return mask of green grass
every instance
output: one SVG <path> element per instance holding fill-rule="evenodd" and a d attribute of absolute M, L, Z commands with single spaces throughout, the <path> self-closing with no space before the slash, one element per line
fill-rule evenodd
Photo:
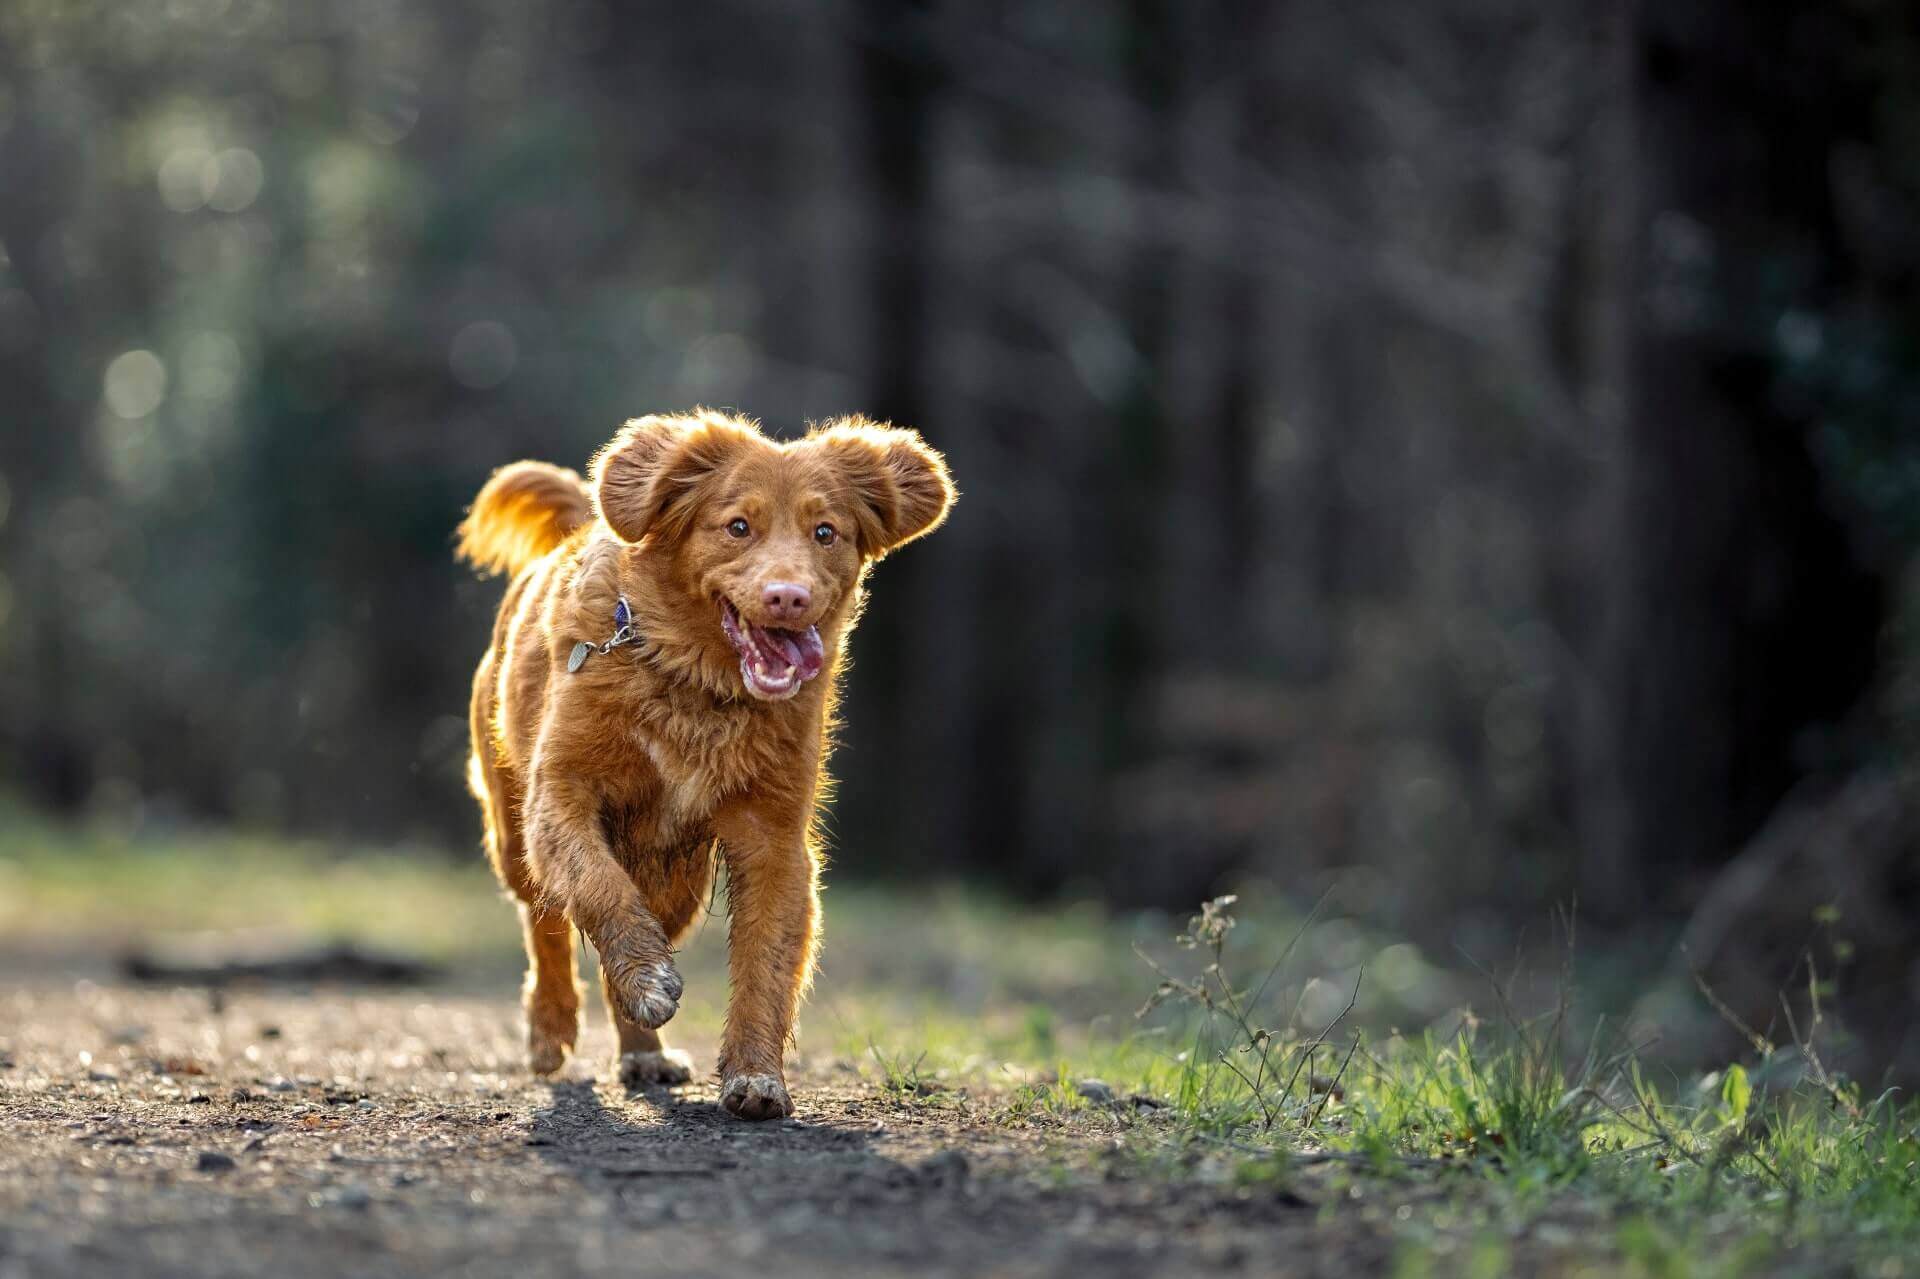
<path fill-rule="evenodd" d="M 1311 1179 L 1328 1201 L 1383 1216 L 1398 1245 L 1397 1274 L 1494 1274 L 1516 1271 L 1619 1274 L 1920 1273 L 1920 1106 L 1831 1076 L 1820 1061 L 1817 1010 L 1806 1008 L 1803 1037 L 1694 1076 L 1648 1060 L 1604 1021 L 1575 1015 L 1572 973 L 1559 975 L 1560 996 L 1522 1012 L 1501 982 L 1441 970 L 1404 942 L 1352 920 L 1267 900 L 1236 920 L 1232 901 L 1213 902 L 1185 927 L 1161 915 L 1027 908 L 953 886 L 904 890 L 830 883 L 824 968 L 803 1019 L 802 1052 L 855 1070 L 903 1104 L 958 1110 L 986 1123 L 1100 1133 L 1101 1147 L 1133 1176 L 1222 1180 L 1254 1193 Z M 402 849 L 354 849 L 222 833 L 129 838 L 0 807 L 0 956 L 79 956 L 175 932 L 233 929 L 356 939 L 424 954 L 477 983 L 510 983 L 520 960 L 516 921 L 481 858 Z M 717 1029 L 724 986 L 724 927 L 710 919 L 682 954 L 692 996 L 679 1023 L 698 1036 Z M 1075 1167 L 1089 1145 L 1080 1141 L 1036 1177 L 1112 1174 Z"/>
<path fill-rule="evenodd" d="M 1653 1082 L 1633 1045 L 1616 1041 L 1602 1024 L 1576 1038 L 1567 998 L 1534 1018 L 1516 1013 L 1498 987 L 1489 992 L 1498 1016 L 1374 1042 L 1344 1021 L 1302 1028 L 1290 1017 L 1271 1027 L 1264 1016 L 1285 1012 L 1287 1000 L 1255 997 L 1273 988 L 1272 974 L 1236 981 L 1227 940 L 1235 925 L 1224 898 L 1195 918 L 1183 938 L 1195 957 L 1187 972 L 1164 972 L 1159 994 L 1177 1013 L 1164 1040 L 1140 1035 L 1089 1065 L 1109 1081 L 1164 1097 L 1170 1104 L 1159 1123 L 1143 1126 L 1142 1144 L 1230 1159 L 1243 1179 L 1278 1175 L 1326 1161 L 1353 1177 L 1429 1180 L 1456 1188 L 1425 1220 L 1411 1213 L 1403 1232 L 1413 1257 L 1439 1233 L 1493 1230 L 1502 1236 L 1570 1214 L 1588 1224 L 1607 1223 L 1613 1261 L 1629 1274 L 1731 1274 L 1782 1267 L 1817 1272 L 1858 1266 L 1882 1275 L 1905 1274 L 1920 1251 L 1920 1106 L 1889 1092 L 1873 1098 L 1824 1069 L 1808 1018 L 1809 1038 L 1782 1046 L 1756 1044 L 1756 1057 L 1692 1079 Z"/>

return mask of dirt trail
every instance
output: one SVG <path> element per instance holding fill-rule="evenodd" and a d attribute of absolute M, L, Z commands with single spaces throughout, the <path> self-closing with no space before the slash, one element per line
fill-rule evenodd
<path fill-rule="evenodd" d="M 799 1115 L 783 1123 L 747 1125 L 716 1112 L 712 1083 L 630 1096 L 604 1077 L 609 1044 L 593 1030 L 566 1080 L 537 1082 L 518 1067 L 518 1015 L 511 1002 L 418 991 L 393 994 L 252 992 L 227 997 L 37 979 L 0 995 L 0 1279 L 78 1275 L 527 1275 L 532 1273 L 717 1275 L 998 1274 L 1348 1273 L 1378 1268 L 1389 1256 L 1388 1234 L 1372 1213 L 1342 1212 L 1338 1225 L 1295 1191 L 1142 1179 L 1103 1155 L 1113 1138 L 1098 1122 L 1040 1127 L 991 1123 L 984 1105 L 948 1110 L 895 1098 L 862 1081 L 849 1063 L 802 1063 L 792 1076 Z M 697 1061 L 711 1063 L 711 1044 L 691 1043 Z"/>

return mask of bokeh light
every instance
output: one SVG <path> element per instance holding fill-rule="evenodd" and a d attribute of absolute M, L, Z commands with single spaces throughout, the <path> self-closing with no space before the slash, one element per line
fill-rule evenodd
<path fill-rule="evenodd" d="M 155 411 L 165 399 L 168 385 L 167 368 L 158 356 L 150 350 L 138 349 L 120 354 L 108 365 L 104 375 L 103 392 L 108 407 L 119 417 L 129 419 L 143 418 Z"/>

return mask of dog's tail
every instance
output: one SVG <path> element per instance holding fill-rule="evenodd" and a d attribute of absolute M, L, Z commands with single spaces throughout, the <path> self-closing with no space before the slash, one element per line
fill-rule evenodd
<path fill-rule="evenodd" d="M 514 573 L 559 546 L 570 533 L 594 518 L 590 491 L 580 475 L 571 469 L 536 461 L 519 461 L 496 470 L 475 499 L 459 529 L 457 554 L 486 574 Z"/>

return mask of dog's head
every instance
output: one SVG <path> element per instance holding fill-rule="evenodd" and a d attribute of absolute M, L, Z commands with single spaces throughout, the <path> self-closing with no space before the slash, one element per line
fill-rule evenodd
<path fill-rule="evenodd" d="M 769 439 L 748 422 L 708 410 L 685 415 L 652 416 L 629 422 L 592 463 L 592 478 L 599 512 L 613 532 L 627 542 L 649 542 L 672 594 L 688 615 L 696 641 L 731 646 L 747 693 L 769 701 L 792 697 L 826 666 L 826 637 L 836 639 L 855 603 L 866 564 L 938 526 L 956 496 L 943 460 L 913 432 L 852 418 L 819 427 L 790 443 Z"/>

